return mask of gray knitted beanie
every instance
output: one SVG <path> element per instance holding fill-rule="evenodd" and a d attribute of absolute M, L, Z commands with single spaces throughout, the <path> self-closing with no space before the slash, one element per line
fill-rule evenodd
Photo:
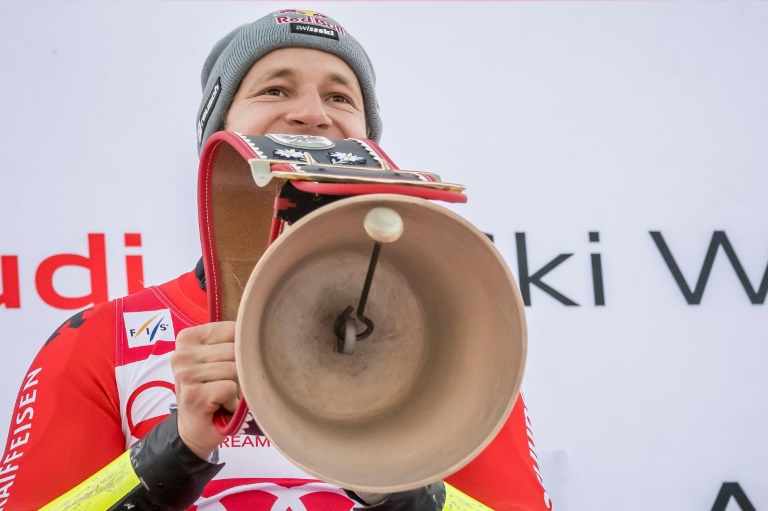
<path fill-rule="evenodd" d="M 273 50 L 289 47 L 300 47 L 320 50 L 334 54 L 344 60 L 356 74 L 362 91 L 369 138 L 378 142 L 381 136 L 382 125 L 375 94 L 375 74 L 370 60 L 361 45 L 336 21 L 322 14 L 312 11 L 287 9 L 274 12 L 252 23 L 243 25 L 233 30 L 216 44 L 204 64 L 201 77 L 203 92 L 203 98 L 197 116 L 198 153 L 210 135 L 222 128 L 228 111 L 241 81 L 256 61 Z"/>

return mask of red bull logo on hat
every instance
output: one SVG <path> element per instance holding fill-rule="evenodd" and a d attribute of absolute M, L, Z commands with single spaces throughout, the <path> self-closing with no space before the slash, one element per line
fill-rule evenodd
<path fill-rule="evenodd" d="M 304 17 L 282 16 L 279 15 L 274 18 L 278 24 L 293 23 L 303 23 L 317 25 L 328 29 L 335 30 L 341 34 L 345 34 L 344 29 L 339 25 L 332 24 L 325 21 L 326 16 L 312 11 L 302 11 L 300 12 L 305 14 L 309 12 L 313 13 Z M 284 11 L 278 11 L 277 15 L 280 14 Z M 298 13 L 299 11 L 289 11 L 292 12 Z"/>

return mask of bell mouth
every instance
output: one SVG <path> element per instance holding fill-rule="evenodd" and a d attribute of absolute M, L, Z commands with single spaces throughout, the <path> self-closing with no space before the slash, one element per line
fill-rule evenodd
<path fill-rule="evenodd" d="M 382 194 L 345 198 L 305 216 L 272 244 L 252 272 L 239 307 L 236 338 L 238 372 L 244 397 L 262 430 L 285 456 L 312 475 L 351 490 L 385 493 L 413 489 L 446 477 L 468 463 L 490 442 L 506 420 L 518 396 L 526 355 L 526 335 L 523 303 L 511 273 L 487 237 L 452 211 L 419 198 Z M 362 227 L 365 215 L 374 207 L 391 207 L 403 217 L 404 231 L 399 241 L 383 245 L 365 311 L 376 325 L 370 337 L 358 342 L 352 355 L 337 353 L 334 322 L 347 305 L 356 305 L 365 277 L 373 242 Z"/>

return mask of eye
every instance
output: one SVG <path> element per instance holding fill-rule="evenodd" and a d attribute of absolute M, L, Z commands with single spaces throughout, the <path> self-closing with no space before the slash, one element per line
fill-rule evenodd
<path fill-rule="evenodd" d="M 331 101 L 341 103 L 350 103 L 350 101 L 345 95 L 339 94 L 333 94 L 331 97 Z"/>
<path fill-rule="evenodd" d="M 260 95 L 280 96 L 283 94 L 282 90 L 276 87 L 271 87 L 262 91 Z"/>

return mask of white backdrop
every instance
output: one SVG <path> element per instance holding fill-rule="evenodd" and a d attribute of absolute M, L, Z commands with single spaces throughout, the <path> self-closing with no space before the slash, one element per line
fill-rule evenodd
<path fill-rule="evenodd" d="M 546 484 L 558 510 L 711 510 L 723 483 L 736 481 L 755 509 L 768 509 L 767 371 L 768 341 L 764 281 L 768 259 L 768 94 L 768 2 L 558 2 L 218 2 L 65 2 L 0 2 L 1 177 L 0 273 L 0 426 L 5 433 L 20 381 L 40 345 L 73 312 L 45 304 L 34 282 L 40 262 L 56 254 L 88 254 L 88 233 L 105 235 L 110 298 L 126 293 L 125 255 L 142 256 L 147 283 L 161 283 L 192 267 L 199 256 L 195 199 L 196 155 L 194 122 L 199 100 L 199 69 L 213 42 L 236 25 L 283 7 L 313 8 L 335 17 L 365 45 L 377 69 L 384 126 L 383 147 L 401 167 L 433 171 L 468 186 L 469 204 L 454 208 L 494 238 L 521 283 L 562 254 L 573 254 L 530 285 L 529 356 L 524 385 Z M 55 272 L 53 287 L 64 296 L 88 295 L 91 285 L 87 271 L 72 267 Z M 650 232 L 659 232 L 689 288 L 706 283 L 699 301 L 690 305 Z M 733 248 L 731 260 L 721 244 L 709 265 L 704 260 L 713 239 Z M 535 283 L 544 283 L 579 306 L 565 305 Z M 142 246 L 125 248 L 124 233 L 141 233 Z M 14 262 L 18 263 L 19 303 L 15 306 Z M 743 268 L 751 299 L 733 267 Z M 731 498 L 727 510 L 749 509 Z M 520 257 L 528 261 L 527 275 L 520 275 Z M 592 262 L 599 257 L 602 268 L 593 274 Z M 601 287 L 604 305 L 594 303 Z"/>

